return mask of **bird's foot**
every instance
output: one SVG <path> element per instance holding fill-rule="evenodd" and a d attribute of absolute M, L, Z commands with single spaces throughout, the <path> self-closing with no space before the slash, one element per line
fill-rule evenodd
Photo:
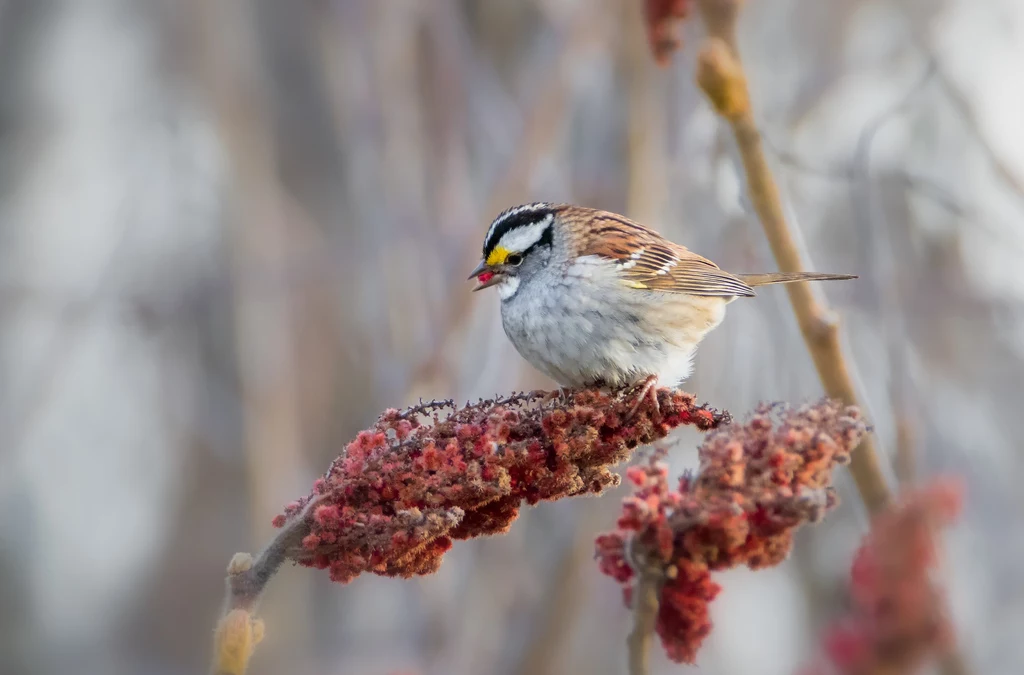
<path fill-rule="evenodd" d="M 559 386 L 558 388 L 548 393 L 541 401 L 541 404 L 561 402 L 567 402 L 572 394 L 571 388 Z"/>
<path fill-rule="evenodd" d="M 658 400 L 657 393 L 658 375 L 650 375 L 637 385 L 639 391 L 634 404 L 625 419 L 629 420 L 633 418 L 643 404 L 646 398 L 650 398 L 653 408 L 655 417 L 661 417 L 660 406 Z"/>

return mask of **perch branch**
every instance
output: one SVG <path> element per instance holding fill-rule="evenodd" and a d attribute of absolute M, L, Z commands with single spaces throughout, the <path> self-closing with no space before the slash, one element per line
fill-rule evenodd
<path fill-rule="evenodd" d="M 267 584 L 289 557 L 289 551 L 301 545 L 302 539 L 310 532 L 310 521 L 303 517 L 292 520 L 255 559 L 249 553 L 235 553 L 227 567 L 226 588 L 223 610 L 215 631 L 214 659 L 210 669 L 211 675 L 244 675 L 250 658 L 256 646 L 263 639 L 264 623 L 254 615 L 256 606 Z M 311 500 L 305 511 L 315 507 L 316 500 Z"/>
<path fill-rule="evenodd" d="M 634 413 L 632 397 L 595 389 L 574 390 L 554 400 L 546 391 L 523 392 L 457 407 L 452 400 L 423 402 L 404 411 L 387 409 L 372 427 L 357 435 L 306 496 L 290 503 L 272 522 L 280 532 L 255 560 L 248 554 L 236 554 L 229 565 L 224 606 L 216 630 L 212 675 L 243 675 L 263 632 L 263 622 L 255 617 L 256 606 L 269 581 L 287 559 L 302 566 L 329 570 L 332 580 L 345 584 L 365 572 L 394 577 L 425 575 L 436 571 L 453 541 L 504 533 L 518 516 L 522 505 L 603 492 L 621 480 L 609 468 L 629 458 L 635 449 L 664 438 L 671 430 L 687 424 L 707 432 L 729 422 L 730 416 L 697 404 L 691 394 L 660 388 L 657 407 L 648 402 Z"/>
<path fill-rule="evenodd" d="M 761 138 L 755 123 L 745 75 L 737 48 L 736 23 L 743 0 L 699 0 L 698 7 L 708 32 L 708 40 L 700 52 L 697 71 L 697 81 L 717 112 L 732 128 L 745 171 L 750 199 L 762 225 L 779 269 L 784 272 L 798 272 L 804 269 L 799 249 L 785 218 L 778 189 L 766 160 Z M 786 285 L 797 321 L 826 393 L 850 405 L 857 403 L 854 385 L 840 343 L 837 318 L 814 294 L 806 282 Z M 877 451 L 871 438 L 866 436 L 853 456 L 850 469 L 861 497 L 870 512 L 880 511 L 891 500 L 891 492 L 883 473 Z"/>

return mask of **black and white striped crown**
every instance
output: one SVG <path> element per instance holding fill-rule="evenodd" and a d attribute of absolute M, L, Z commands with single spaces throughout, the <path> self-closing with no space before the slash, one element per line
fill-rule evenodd
<path fill-rule="evenodd" d="M 512 207 L 499 214 L 491 224 L 484 241 L 483 254 L 485 260 L 497 245 L 513 232 L 523 235 L 509 238 L 506 242 L 506 248 L 517 251 L 522 251 L 537 243 L 544 237 L 550 238 L 550 226 L 554 216 L 552 204 L 545 202 L 537 202 Z M 510 242 L 517 245 L 508 246 Z"/>

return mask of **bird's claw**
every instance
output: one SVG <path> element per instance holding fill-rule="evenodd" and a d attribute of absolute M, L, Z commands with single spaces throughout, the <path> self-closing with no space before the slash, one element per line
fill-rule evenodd
<path fill-rule="evenodd" d="M 635 402 L 631 409 L 627 415 L 627 420 L 632 419 L 636 414 L 646 398 L 650 398 L 653 408 L 655 417 L 661 417 L 660 406 L 658 399 L 656 386 L 659 378 L 655 375 L 650 375 L 643 382 L 639 384 L 640 390 Z"/>
<path fill-rule="evenodd" d="M 562 387 L 560 386 L 543 397 L 542 404 L 561 402 L 567 401 L 570 395 L 570 390 L 566 387 Z"/>

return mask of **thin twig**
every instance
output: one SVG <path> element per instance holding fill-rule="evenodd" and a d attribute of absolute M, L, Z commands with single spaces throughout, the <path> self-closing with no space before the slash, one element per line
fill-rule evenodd
<path fill-rule="evenodd" d="M 249 554 L 236 553 L 228 567 L 227 590 L 225 601 L 225 612 L 235 609 L 253 610 L 266 585 L 289 556 L 289 552 L 297 548 L 310 529 L 309 519 L 302 515 L 293 519 L 260 554 L 254 561 Z M 313 505 L 312 501 L 306 511 Z"/>
<path fill-rule="evenodd" d="M 214 655 L 210 670 L 211 675 L 244 675 L 253 652 L 263 635 L 263 622 L 255 616 L 256 607 L 268 583 L 288 558 L 290 551 L 301 545 L 301 541 L 310 531 L 310 522 L 306 515 L 318 503 L 314 498 L 306 507 L 303 513 L 293 518 L 255 559 L 248 553 L 235 553 L 227 567 L 226 588 L 222 613 L 216 629 Z"/>
<path fill-rule="evenodd" d="M 650 668 L 649 661 L 650 645 L 653 638 L 660 606 L 660 595 L 665 576 L 663 567 L 644 551 L 639 541 L 634 538 L 630 546 L 630 561 L 636 575 L 632 590 L 632 605 L 634 624 L 627 640 L 628 652 L 628 675 L 648 675 Z"/>
<path fill-rule="evenodd" d="M 728 121 L 733 131 L 745 170 L 750 199 L 761 222 L 779 268 L 782 272 L 798 272 L 804 269 L 799 249 L 785 218 L 778 189 L 767 163 L 761 139 L 755 123 L 744 72 L 739 56 L 736 37 L 736 24 L 741 4 L 740 0 L 699 0 L 698 7 L 708 31 L 709 38 L 699 57 L 697 80 L 718 114 Z M 786 286 L 799 326 L 827 394 L 849 404 L 856 404 L 855 387 L 839 341 L 838 322 L 832 313 L 815 295 L 808 283 L 794 283 Z M 853 456 L 850 469 L 863 501 L 871 513 L 880 510 L 889 502 L 891 494 L 872 440 L 867 436 Z"/>

